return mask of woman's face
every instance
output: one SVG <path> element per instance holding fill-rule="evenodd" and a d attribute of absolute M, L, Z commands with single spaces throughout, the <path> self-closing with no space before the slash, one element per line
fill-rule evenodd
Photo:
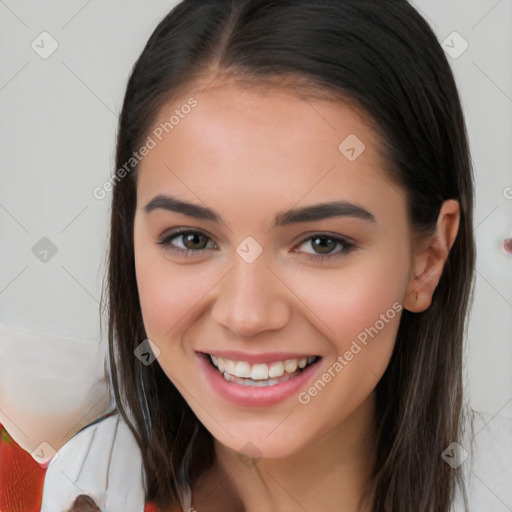
<path fill-rule="evenodd" d="M 404 191 L 385 176 L 374 133 L 357 112 L 344 103 L 304 100 L 289 92 L 241 89 L 227 82 L 193 94 L 195 101 L 185 98 L 163 110 L 146 143 L 150 148 L 139 167 L 134 235 L 136 274 L 146 335 L 160 351 L 157 361 L 204 425 L 224 447 L 265 457 L 282 457 L 301 451 L 351 418 L 361 427 L 373 416 L 374 389 L 386 368 L 393 348 L 412 267 L 412 245 Z M 162 125 L 174 115 L 172 124 Z"/>

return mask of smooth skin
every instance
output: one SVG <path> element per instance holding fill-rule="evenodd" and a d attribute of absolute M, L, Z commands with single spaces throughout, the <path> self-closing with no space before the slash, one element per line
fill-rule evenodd
<path fill-rule="evenodd" d="M 366 115 L 348 103 L 304 99 L 289 89 L 242 88 L 227 80 L 208 87 L 190 89 L 199 104 L 145 156 L 139 167 L 134 235 L 136 274 L 146 334 L 159 349 L 158 363 L 214 438 L 218 462 L 201 482 L 194 482 L 193 505 L 198 511 L 356 511 L 359 498 L 364 494 L 375 453 L 375 387 L 388 365 L 402 313 L 398 313 L 306 406 L 298 402 L 296 394 L 273 406 L 243 407 L 226 400 L 208 386 L 198 366 L 197 351 L 234 350 L 249 353 L 296 352 L 322 356 L 310 385 L 350 348 L 352 341 L 397 302 L 416 314 L 428 308 L 459 226 L 459 204 L 449 199 L 441 207 L 435 236 L 419 240 L 413 234 L 407 216 L 404 190 L 385 174 L 377 138 Z M 340 200 L 356 204 L 374 215 L 375 222 L 346 215 L 272 228 L 275 215 L 284 210 Z M 201 219 L 161 208 L 146 212 L 144 207 L 157 195 L 168 195 L 215 210 L 223 222 Z M 350 134 L 355 134 L 367 148 L 352 162 L 337 147 Z M 250 235 L 264 250 L 254 262 L 248 264 L 235 250 Z M 331 240 L 321 253 L 311 241 L 316 234 L 351 240 L 353 249 Z M 205 234 L 193 245 L 180 235 L 169 240 L 168 234 L 174 228 L 188 228 Z M 168 119 L 174 110 L 187 101 L 186 97 L 163 108 L 155 126 Z M 257 449 L 260 457 L 252 466 L 238 454 L 247 452 L 248 443 Z M 325 261 L 313 260 L 315 254 L 331 254 Z M 179 251 L 198 248 L 192 257 Z M 166 234 L 167 246 L 158 242 Z"/>

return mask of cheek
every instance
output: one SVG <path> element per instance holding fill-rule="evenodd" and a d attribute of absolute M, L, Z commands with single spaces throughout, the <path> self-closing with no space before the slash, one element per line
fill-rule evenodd
<path fill-rule="evenodd" d="M 403 294 L 406 286 L 408 267 L 400 258 L 405 259 L 395 250 L 374 251 L 354 257 L 353 264 L 347 261 L 347 265 L 330 271 L 321 272 L 314 270 L 301 272 L 300 277 L 290 274 L 288 279 L 293 279 L 293 288 L 314 314 L 317 320 L 312 319 L 318 328 L 341 349 L 350 346 L 351 341 L 377 323 L 380 339 L 389 338 L 394 342 L 394 333 L 398 325 Z"/>
<path fill-rule="evenodd" d="M 330 418 L 321 428 L 324 432 L 337 425 L 359 407 L 370 395 L 386 370 L 394 347 L 402 309 L 401 300 L 405 279 L 405 270 L 399 272 L 400 266 L 391 257 L 387 261 L 381 257 L 378 261 L 366 262 L 335 272 L 331 276 L 319 278 L 319 272 L 314 280 L 302 280 L 299 295 L 309 298 L 307 304 L 323 322 L 315 321 L 315 325 L 331 342 L 332 351 L 317 379 L 299 395 L 299 403 L 307 406 L 304 414 L 315 416 L 325 422 L 326 414 Z"/>
<path fill-rule="evenodd" d="M 185 330 L 201 317 L 208 305 L 207 297 L 219 279 L 219 270 L 210 266 L 191 263 L 187 264 L 178 264 L 170 260 L 160 247 L 154 247 L 154 242 L 146 241 L 135 247 L 135 267 L 138 291 L 143 320 L 147 336 L 158 345 L 165 347 L 170 339 L 181 339 Z"/>
<path fill-rule="evenodd" d="M 193 307 L 197 294 L 184 273 L 169 273 L 165 266 L 158 263 L 144 264 L 140 260 L 140 265 L 136 265 L 137 283 L 143 319 L 147 335 L 151 340 L 152 336 L 155 341 L 164 338 Z"/>
<path fill-rule="evenodd" d="M 190 272 L 177 270 L 176 265 L 167 260 L 159 247 L 154 248 L 154 242 L 147 240 L 140 240 L 135 236 L 135 267 L 138 292 L 145 329 L 148 337 L 156 342 L 164 337 L 192 308 L 197 299 L 197 278 L 191 279 Z"/>

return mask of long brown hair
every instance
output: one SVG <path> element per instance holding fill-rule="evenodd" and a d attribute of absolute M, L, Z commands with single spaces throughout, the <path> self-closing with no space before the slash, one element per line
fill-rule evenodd
<path fill-rule="evenodd" d="M 128 83 L 118 128 L 116 170 L 113 183 L 108 281 L 108 309 L 109 367 L 112 391 L 118 407 L 140 446 L 145 471 L 146 497 L 162 508 L 183 503 L 183 494 L 195 476 L 208 468 L 213 456 L 213 440 L 158 364 L 143 365 L 133 352 L 146 337 L 137 290 L 134 264 L 133 225 L 136 201 L 137 149 L 142 145 L 161 108 L 200 78 L 222 72 L 250 85 L 293 83 L 298 95 L 354 100 L 374 121 L 387 155 L 387 174 L 402 187 L 407 198 L 409 221 L 416 232 L 433 232 L 442 201 L 452 198 L 459 201 L 461 209 L 459 230 L 429 308 L 420 314 L 403 311 L 392 358 L 377 388 L 378 447 L 374 475 L 373 509 L 382 512 L 448 512 L 458 482 L 464 488 L 459 469 L 452 469 L 440 456 L 450 443 L 460 439 L 463 414 L 462 397 L 463 342 L 472 294 L 475 253 L 472 225 L 473 207 L 473 177 L 465 123 L 453 74 L 438 41 L 426 21 L 404 0 L 183 0 L 160 22 L 135 64 Z"/>

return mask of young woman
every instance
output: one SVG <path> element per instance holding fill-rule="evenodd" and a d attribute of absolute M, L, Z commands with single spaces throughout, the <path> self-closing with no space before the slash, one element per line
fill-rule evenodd
<path fill-rule="evenodd" d="M 461 475 L 463 419 L 462 368 L 463 340 L 472 287 L 475 250 L 472 229 L 473 188 L 470 156 L 460 100 L 447 59 L 430 27 L 405 0 L 211 0 L 183 0 L 156 28 L 131 73 L 120 119 L 113 189 L 109 275 L 108 282 L 111 385 L 121 414 L 141 448 L 147 510 L 248 511 L 339 511 L 449 512 L 457 489 L 465 496 Z"/>
<path fill-rule="evenodd" d="M 121 412 L 139 442 L 147 478 L 147 498 L 163 510 L 189 506 L 202 510 L 340 510 L 448 511 L 459 471 L 445 462 L 441 453 L 461 436 L 461 363 L 464 326 L 474 266 L 471 164 L 460 101 L 447 59 L 428 25 L 406 1 L 345 0 L 327 1 L 186 0 L 173 9 L 152 34 L 130 77 L 120 120 L 112 210 L 109 280 L 111 366 L 114 392 Z M 152 365 L 134 355 L 146 338 L 156 357 Z"/>

